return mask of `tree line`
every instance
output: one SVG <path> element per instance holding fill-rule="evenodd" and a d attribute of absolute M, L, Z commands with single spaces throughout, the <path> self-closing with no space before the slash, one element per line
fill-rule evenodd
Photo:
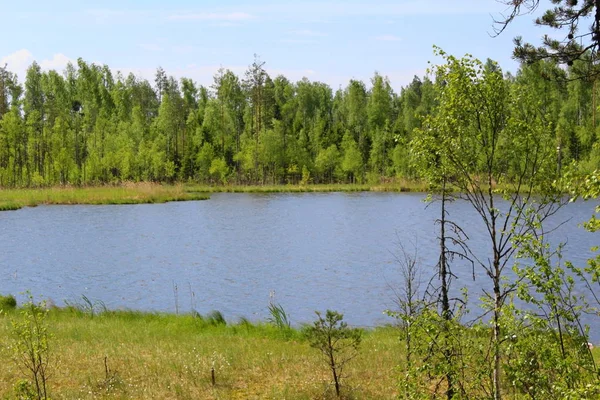
<path fill-rule="evenodd" d="M 389 178 L 419 179 L 423 173 L 414 162 L 410 144 L 418 135 L 425 117 L 437 113 L 436 99 L 445 82 L 435 77 L 416 77 L 396 94 L 387 78 L 375 73 L 369 85 L 352 79 L 345 88 L 336 90 L 321 82 L 312 82 L 305 78 L 295 83 L 281 75 L 271 78 L 265 68 L 265 63 L 256 58 L 241 78 L 226 68 L 217 72 L 210 87 L 199 86 L 189 78 L 175 79 L 159 67 L 153 83 L 131 74 L 126 77 L 104 65 L 90 64 L 81 59 L 61 71 L 43 71 L 35 61 L 28 69 L 22 85 L 6 66 L 0 69 L 0 187 L 32 187 L 69 184 L 82 185 L 140 181 L 257 184 L 359 182 L 377 182 Z M 596 86 L 591 78 L 576 79 L 585 63 L 579 60 L 565 70 L 549 60 L 523 64 L 516 74 L 502 73 L 508 86 L 518 86 L 533 95 L 557 149 L 556 159 L 557 167 L 575 162 L 584 171 L 595 170 L 600 160 L 600 150 L 597 143 Z M 489 59 L 484 67 L 500 69 Z M 512 157 L 509 146 L 504 149 L 507 158 Z"/>

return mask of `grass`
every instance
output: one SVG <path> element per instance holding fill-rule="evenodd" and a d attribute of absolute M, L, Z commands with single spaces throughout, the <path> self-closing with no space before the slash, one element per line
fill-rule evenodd
<path fill-rule="evenodd" d="M 222 192 L 239 193 L 283 193 L 316 192 L 364 192 L 368 191 L 379 192 L 426 192 L 428 187 L 426 183 L 422 182 L 405 180 L 399 180 L 392 182 L 381 183 L 375 184 L 321 184 L 293 185 L 289 184 L 285 185 L 219 185 L 215 186 L 190 184 L 186 185 L 186 190 L 191 192 L 208 193 Z"/>
<path fill-rule="evenodd" d="M 235 193 L 290 193 L 323 192 L 426 192 L 430 189 L 425 181 L 399 179 L 375 184 L 320 184 L 294 185 L 290 184 L 272 185 L 226 185 L 184 184 L 168 185 L 146 182 L 89 187 L 58 187 L 38 189 L 0 189 L 0 211 L 17 210 L 26 206 L 32 207 L 44 204 L 126 204 L 161 203 L 173 201 L 204 200 L 209 198 L 209 194 L 222 192 Z M 508 185 L 505 189 L 510 190 Z"/>
<path fill-rule="evenodd" d="M 59 187 L 43 189 L 8 189 L 0 190 L 0 211 L 15 210 L 27 206 L 33 207 L 44 204 L 125 204 L 160 203 L 173 201 L 202 200 L 210 198 L 207 194 L 203 193 L 187 191 L 183 185 L 163 185 L 151 183 L 130 183 L 117 186 L 78 187 Z"/>
<path fill-rule="evenodd" d="M 204 200 L 209 198 L 209 193 L 225 192 L 236 193 L 285 193 L 308 192 L 357 192 L 366 191 L 389 192 L 424 192 L 428 188 L 424 183 L 402 180 L 375 185 L 363 184 L 321 184 L 299 185 L 209 185 L 189 184 L 165 185 L 147 182 L 89 187 L 57 187 L 37 189 L 0 189 L 0 211 L 17 210 L 25 206 L 33 207 L 41 205 L 59 204 L 63 205 L 76 204 L 128 204 L 161 203 L 173 201 Z"/>
<path fill-rule="evenodd" d="M 134 311 L 105 311 L 93 315 L 84 307 L 51 308 L 47 321 L 50 335 L 50 395 L 56 399 L 149 399 L 335 399 L 330 372 L 320 353 L 311 348 L 299 329 L 280 329 L 275 324 L 251 323 L 246 320 L 233 324 L 222 324 L 216 312 L 206 316 L 147 313 Z M 398 398 L 401 369 L 397 366 L 404 360 L 404 345 L 399 339 L 399 331 L 392 327 L 379 327 L 365 332 L 358 357 L 350 362 L 345 370 L 345 392 L 351 399 L 371 399 Z M 11 347 L 14 339 L 11 322 L 22 318 L 18 310 L 9 309 L 0 314 L 0 399 L 14 398 L 14 384 L 25 377 L 13 358 Z M 211 371 L 214 367 L 216 385 L 212 384 Z M 600 360 L 600 353 L 596 347 L 593 355 Z"/>
<path fill-rule="evenodd" d="M 319 353 L 310 347 L 299 330 L 293 329 L 285 334 L 271 324 L 242 322 L 224 325 L 199 316 L 144 313 L 131 311 L 110 311 L 93 316 L 75 309 L 52 309 L 47 319 L 51 335 L 51 377 L 49 385 L 52 398 L 81 399 L 103 398 L 220 399 L 306 399 L 333 398 L 329 372 Z M 394 370 L 399 358 L 398 331 L 392 328 L 379 328 L 366 332 L 360 356 L 347 365 L 347 382 L 354 398 L 367 399 L 391 398 L 397 395 L 397 375 Z M 10 352 L 11 334 L 11 319 L 21 318 L 17 311 L 10 311 L 0 318 L 0 398 L 7 398 L 13 395 L 13 384 L 23 377 Z M 211 382 L 211 368 L 215 369 L 215 387 Z"/>

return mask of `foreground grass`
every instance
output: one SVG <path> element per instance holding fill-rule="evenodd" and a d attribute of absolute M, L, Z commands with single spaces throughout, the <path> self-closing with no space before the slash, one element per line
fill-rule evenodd
<path fill-rule="evenodd" d="M 51 363 L 50 395 L 55 399 L 135 398 L 140 399 L 316 399 L 334 398 L 330 383 L 330 374 L 319 353 L 311 348 L 298 330 L 292 330 L 286 334 L 271 325 L 242 323 L 227 326 L 189 315 L 182 316 L 131 312 L 107 312 L 93 317 L 75 310 L 59 309 L 50 311 L 48 318 L 49 332 L 54 336 L 50 339 Z M 398 331 L 392 328 L 379 328 L 366 333 L 361 348 L 360 356 L 348 364 L 346 372 L 349 391 L 353 398 L 362 399 L 392 398 L 397 395 L 397 374 L 395 370 L 399 357 Z M 25 377 L 14 361 L 10 350 L 11 336 L 11 320 L 21 318 L 17 310 L 0 317 L 0 398 L 14 398 L 14 383 Z M 215 368 L 216 386 L 211 386 L 211 367 Z M 109 370 L 107 375 L 105 368 L 105 360 Z"/>
<path fill-rule="evenodd" d="M 149 183 L 136 183 L 113 186 L 85 187 L 80 188 L 70 187 L 61 187 L 41 189 L 8 189 L 0 190 L 0 211 L 15 210 L 27 206 L 35 206 L 45 204 L 126 204 L 159 203 L 174 201 L 199 200 L 208 199 L 208 194 L 188 191 L 181 185 L 164 185 Z"/>
<path fill-rule="evenodd" d="M 308 345 L 300 330 L 280 330 L 270 324 L 242 322 L 234 324 L 220 324 L 217 319 L 190 315 L 159 314 L 130 311 L 108 311 L 94 315 L 75 308 L 51 309 L 46 320 L 50 335 L 49 394 L 55 399 L 335 399 L 330 373 L 320 353 Z M 399 340 L 399 330 L 392 327 L 380 327 L 365 332 L 358 356 L 344 368 L 344 392 L 347 399 L 390 399 L 400 397 L 399 380 L 402 373 L 400 366 L 404 359 L 404 343 Z M 15 399 L 15 382 L 28 377 L 18 365 L 12 348 L 15 338 L 11 322 L 21 320 L 22 314 L 17 310 L 11 310 L 0 315 L 0 399 Z M 212 385 L 211 374 L 214 367 L 216 385 Z M 600 358 L 599 349 L 593 349 L 596 360 Z"/>

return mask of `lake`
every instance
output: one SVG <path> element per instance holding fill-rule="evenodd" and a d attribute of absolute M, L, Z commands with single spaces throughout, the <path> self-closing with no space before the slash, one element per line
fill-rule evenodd
<path fill-rule="evenodd" d="M 399 265 L 395 256 L 400 254 L 400 243 L 412 254 L 416 245 L 425 280 L 433 271 L 438 255 L 435 220 L 439 211 L 438 203 L 427 207 L 421 194 L 363 192 L 356 193 L 254 194 L 215 194 L 207 201 L 143 205 L 71 206 L 43 206 L 0 213 L 0 294 L 17 294 L 29 290 L 38 298 L 50 299 L 59 306 L 68 302 L 81 302 L 82 296 L 103 302 L 111 309 L 130 309 L 187 313 L 194 309 L 203 314 L 219 309 L 230 322 L 242 317 L 252 320 L 266 320 L 271 291 L 295 324 L 312 321 L 316 310 L 334 309 L 343 313 L 350 325 L 367 326 L 395 322 L 382 311 L 395 308 L 394 291 L 401 283 Z M 577 202 L 562 209 L 553 221 L 571 220 L 552 234 L 553 241 L 567 241 L 566 259 L 583 264 L 590 255 L 589 248 L 600 243 L 596 234 L 591 234 L 576 226 L 591 216 L 595 203 Z M 451 218 L 466 227 L 472 247 L 480 254 L 486 255 L 487 239 L 480 221 L 468 205 L 456 201 L 451 206 Z M 458 277 L 453 284 L 455 289 L 466 285 L 474 299 L 491 283 L 482 274 L 473 282 L 469 265 L 457 263 L 453 268 Z M 592 331 L 599 331 L 596 317 Z"/>

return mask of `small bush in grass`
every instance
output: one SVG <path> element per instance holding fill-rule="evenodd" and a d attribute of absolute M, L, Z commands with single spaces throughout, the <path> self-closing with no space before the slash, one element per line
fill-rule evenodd
<path fill-rule="evenodd" d="M 39 400 L 48 400 L 48 372 L 49 350 L 48 342 L 50 336 L 47 325 L 46 319 L 48 311 L 45 302 L 38 304 L 33 303 L 33 298 L 30 293 L 28 302 L 24 304 L 21 313 L 21 318 L 13 320 L 13 324 L 14 343 L 13 348 L 15 359 L 22 370 L 27 377 L 27 381 L 19 381 L 16 388 L 19 395 Z"/>
<path fill-rule="evenodd" d="M 332 373 L 337 398 L 341 397 L 341 393 L 340 389 L 343 376 L 343 368 L 347 362 L 354 358 L 358 355 L 358 350 L 362 337 L 362 330 L 348 327 L 347 323 L 343 322 L 343 315 L 335 311 L 327 310 L 324 318 L 321 313 L 316 312 L 318 319 L 310 326 L 306 328 L 305 333 L 310 343 L 310 346 L 320 351 L 323 355 Z"/>
<path fill-rule="evenodd" d="M 14 387 L 15 399 L 21 400 L 36 399 L 37 395 L 35 391 L 31 382 L 25 379 L 21 379 L 15 383 Z"/>
<path fill-rule="evenodd" d="M 17 305 L 17 303 L 16 299 L 13 295 L 9 295 L 5 296 L 0 295 L 0 310 L 4 310 L 15 309 Z"/>

